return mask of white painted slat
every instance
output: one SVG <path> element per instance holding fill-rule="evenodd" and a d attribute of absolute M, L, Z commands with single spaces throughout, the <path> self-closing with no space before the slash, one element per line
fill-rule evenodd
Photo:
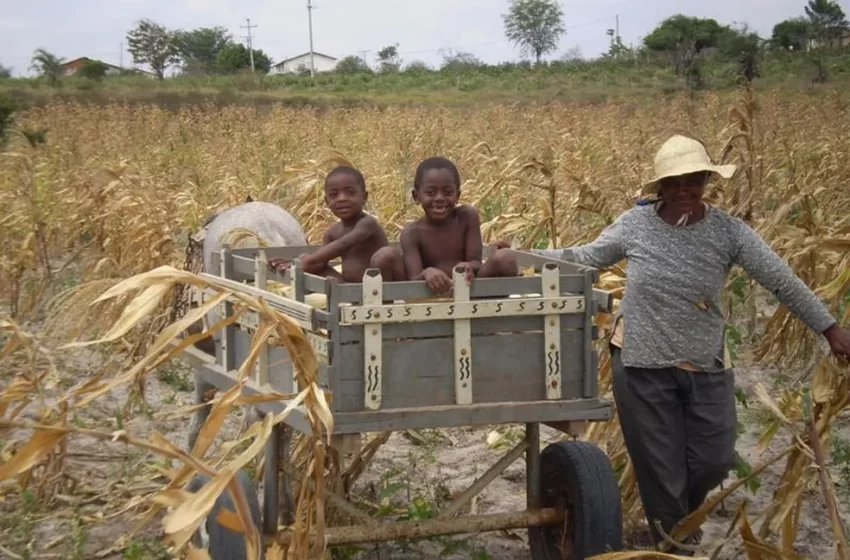
<path fill-rule="evenodd" d="M 455 403 L 460 404 L 472 404 L 472 349 L 471 326 L 469 318 L 455 318 L 453 323 L 454 330 L 455 374 Z M 453 274 L 454 298 L 454 304 L 449 304 L 447 311 L 453 313 L 470 300 L 470 288 L 465 279 L 465 270 L 461 267 L 456 267 Z"/>
<path fill-rule="evenodd" d="M 340 324 L 346 326 L 352 325 L 402 323 L 500 317 L 525 316 L 539 316 L 552 314 L 583 313 L 584 307 L 584 297 L 578 296 L 535 298 L 514 298 L 479 300 L 463 302 L 458 300 L 442 302 L 409 304 L 365 305 L 340 307 L 341 315 Z"/>
<path fill-rule="evenodd" d="M 545 378 L 547 399 L 560 399 L 562 395 L 562 380 L 561 369 L 562 358 L 561 347 L 561 319 L 559 314 L 551 314 L 544 317 L 544 363 L 546 370 Z M 560 283 L 558 266 L 554 263 L 545 263 L 541 271 L 542 293 L 545 297 L 553 297 L 558 295 L 560 291 L 559 283 Z"/>
<path fill-rule="evenodd" d="M 382 324 L 364 325 L 364 401 L 365 409 L 376 410 L 381 407 L 382 385 Z M 362 300 L 365 304 L 375 306 L 379 308 L 382 302 L 382 277 L 378 269 L 367 269 L 364 275 L 362 283 Z M 375 313 L 380 317 L 381 311 Z"/>

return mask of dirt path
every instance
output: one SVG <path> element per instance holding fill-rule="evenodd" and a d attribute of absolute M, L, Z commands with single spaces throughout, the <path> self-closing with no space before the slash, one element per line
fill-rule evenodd
<path fill-rule="evenodd" d="M 158 543 L 161 528 L 155 522 L 121 549 L 98 556 L 116 545 L 116 539 L 129 531 L 136 521 L 132 513 L 120 513 L 134 499 L 157 487 L 158 468 L 166 466 L 162 459 L 149 457 L 132 448 L 76 437 L 69 449 L 66 468 L 79 482 L 74 495 L 56 497 L 52 510 L 21 507 L 18 498 L 9 494 L 0 504 L 3 514 L 1 546 L 20 555 L 25 542 L 34 541 L 37 558 L 95 558 L 149 560 L 169 557 Z M 399 514 L 392 504 L 413 503 L 413 515 L 426 516 L 468 485 L 523 436 L 523 426 L 498 426 L 501 439 L 495 450 L 488 445 L 488 436 L 496 427 L 475 429 L 427 430 L 391 435 L 357 485 L 355 493 L 367 501 L 382 507 L 386 513 Z M 176 363 L 157 372 L 147 383 L 147 410 L 139 405 L 119 424 L 117 419 L 129 395 L 126 387 L 100 399 L 74 420 L 80 425 L 101 429 L 123 428 L 140 438 L 155 430 L 179 445 L 185 445 L 186 419 L 161 417 L 191 403 L 192 393 L 191 376 L 186 368 Z M 522 560 L 530 558 L 524 530 L 469 536 L 459 536 L 412 544 L 396 543 L 362 548 L 358 558 L 391 559 L 399 558 L 498 559 Z M 785 463 L 781 461 L 761 476 L 761 488 L 754 494 L 738 491 L 706 522 L 702 554 L 709 555 L 723 539 L 741 500 L 748 499 L 751 520 L 770 502 Z M 797 540 L 797 553 L 812 559 L 831 558 L 831 537 L 828 519 L 818 487 L 808 490 Z M 524 509 L 525 497 L 525 467 L 523 459 L 516 461 L 473 502 L 474 512 L 483 513 Z M 745 427 L 738 444 L 738 452 L 754 465 L 789 445 L 789 435 L 781 433 L 761 457 L 755 452 L 766 413 L 751 405 L 749 410 L 739 407 L 739 418 Z M 64 370 L 67 382 L 76 382 L 96 366 L 95 356 L 68 359 Z M 769 386 L 774 373 L 745 367 L 738 374 L 738 385 L 747 390 L 760 379 Z M 237 434 L 242 418 L 239 410 L 226 423 L 223 436 L 229 439 Z M 728 544 L 717 558 L 727 559 L 744 558 L 739 546 Z M 544 443 L 557 440 L 558 433 L 543 426 L 540 436 Z M 846 423 L 838 431 L 841 437 L 850 437 Z M 82 506 L 75 512 L 71 504 L 81 498 Z"/>

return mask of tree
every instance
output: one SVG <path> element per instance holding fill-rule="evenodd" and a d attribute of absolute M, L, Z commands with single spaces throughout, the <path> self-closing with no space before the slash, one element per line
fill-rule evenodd
<path fill-rule="evenodd" d="M 109 67 L 103 62 L 96 60 L 85 60 L 82 64 L 80 68 L 76 73 L 77 76 L 94 80 L 101 80 L 106 74 Z"/>
<path fill-rule="evenodd" d="M 538 64 L 543 55 L 556 50 L 560 37 L 566 32 L 563 23 L 563 13 L 559 3 L 554 0 L 512 0 L 508 14 L 502 14 L 506 36 L 515 46 L 519 46 L 521 54 L 525 56 L 533 54 Z"/>
<path fill-rule="evenodd" d="M 759 69 L 760 57 L 762 50 L 762 39 L 755 33 L 750 31 L 746 25 L 742 29 L 738 30 L 730 28 L 720 40 L 718 47 L 721 54 L 727 59 L 736 61 L 739 66 L 739 73 L 749 82 L 760 76 Z"/>
<path fill-rule="evenodd" d="M 681 14 L 677 14 L 666 19 L 644 38 L 644 44 L 648 50 L 667 52 L 673 52 L 679 49 L 684 45 L 690 45 L 697 53 L 707 48 L 716 47 L 728 29 L 722 26 L 714 19 L 706 19 L 686 16 Z"/>
<path fill-rule="evenodd" d="M 835 42 L 840 40 L 844 32 L 850 29 L 846 16 L 839 4 L 832 0 L 809 0 L 808 4 L 805 8 L 805 12 L 811 23 L 812 36 L 825 46 L 832 46 Z"/>
<path fill-rule="evenodd" d="M 366 62 L 360 57 L 353 55 L 349 55 L 338 61 L 333 72 L 341 74 L 351 74 L 370 73 L 371 69 Z"/>
<path fill-rule="evenodd" d="M 225 28 L 219 26 L 210 28 L 200 28 L 189 31 L 177 31 L 174 35 L 174 41 L 177 52 L 183 63 L 185 71 L 196 70 L 201 73 L 208 74 L 215 71 L 217 58 L 222 50 L 232 43 L 232 38 Z"/>
<path fill-rule="evenodd" d="M 428 64 L 423 61 L 419 60 L 414 60 L 406 65 L 404 69 L 404 73 L 412 75 L 420 76 L 432 72 L 431 68 Z"/>
<path fill-rule="evenodd" d="M 63 72 L 62 66 L 64 59 L 53 54 L 42 48 L 38 48 L 34 53 L 30 69 L 36 71 L 40 76 L 45 78 L 51 86 L 57 86 Z"/>
<path fill-rule="evenodd" d="M 676 74 L 680 76 L 685 76 L 690 84 L 694 87 L 700 87 L 702 83 L 697 55 L 706 49 L 718 47 L 720 40 L 730 32 L 730 28 L 721 26 L 716 20 L 699 18 L 677 14 L 666 19 L 644 38 L 644 45 L 648 50 L 667 53 L 671 58 Z"/>
<path fill-rule="evenodd" d="M 8 67 L 6 67 L 1 64 L 0 65 L 0 78 L 10 78 L 12 73 L 12 69 Z"/>
<path fill-rule="evenodd" d="M 180 60 L 174 34 L 165 27 L 147 19 L 143 19 L 137 23 L 136 27 L 127 33 L 128 50 L 132 55 L 134 63 L 141 64 L 148 64 L 159 79 L 163 79 L 165 69 L 170 65 L 179 63 Z"/>
<path fill-rule="evenodd" d="M 401 60 L 399 57 L 398 44 L 394 44 L 383 48 L 378 51 L 377 56 L 379 67 L 381 73 L 398 72 L 401 66 Z"/>
<path fill-rule="evenodd" d="M 449 50 L 443 54 L 443 60 L 440 71 L 462 73 L 472 71 L 479 68 L 483 65 L 482 61 L 470 53 L 461 51 L 456 53 Z"/>
<path fill-rule="evenodd" d="M 773 46 L 788 50 L 801 51 L 805 50 L 811 33 L 811 25 L 810 21 L 801 17 L 784 20 L 773 27 L 771 39 Z"/>
<path fill-rule="evenodd" d="M 251 68 L 251 54 L 246 46 L 240 43 L 231 43 L 223 48 L 220 52 L 216 60 L 216 67 L 219 72 L 228 74 L 237 72 L 237 71 Z M 270 57 L 261 50 L 253 49 L 253 57 L 255 70 L 264 74 L 269 72 L 272 63 Z"/>

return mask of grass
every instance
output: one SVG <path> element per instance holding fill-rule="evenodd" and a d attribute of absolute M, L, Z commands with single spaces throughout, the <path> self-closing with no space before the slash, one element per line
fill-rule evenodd
<path fill-rule="evenodd" d="M 314 79 L 301 75 L 254 76 L 250 75 L 179 76 L 161 81 L 139 76 L 117 76 L 100 79 L 64 78 L 58 87 L 51 87 L 44 80 L 24 79 L 0 79 L 0 91 L 9 94 L 25 107 L 40 106 L 54 102 L 73 101 L 105 105 L 115 101 L 137 105 L 152 104 L 175 108 L 209 103 L 221 106 L 236 104 L 268 107 L 281 104 L 295 108 L 308 106 L 339 107 L 466 105 L 472 103 L 580 102 L 597 104 L 613 100 L 639 99 L 648 102 L 660 95 L 667 97 L 688 90 L 683 79 L 676 76 L 666 59 L 601 59 L 593 61 L 554 61 L 535 67 L 526 63 L 475 67 L 460 70 L 404 71 L 391 73 L 319 74 Z M 808 54 L 770 52 L 765 54 L 760 66 L 760 87 L 813 92 L 812 83 L 816 70 Z M 706 91 L 728 92 L 738 86 L 737 64 L 710 55 L 703 63 L 700 70 Z M 828 53 L 824 58 L 832 88 L 846 85 L 850 79 L 850 58 L 843 53 Z"/>

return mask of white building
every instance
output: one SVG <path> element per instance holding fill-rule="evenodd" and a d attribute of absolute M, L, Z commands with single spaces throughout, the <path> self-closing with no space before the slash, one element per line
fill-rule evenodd
<path fill-rule="evenodd" d="M 271 67 L 269 74 L 273 74 L 296 73 L 303 70 L 310 71 L 310 53 L 308 52 L 281 61 Z M 313 61 L 315 72 L 325 72 L 332 71 L 338 62 L 336 58 L 313 51 Z"/>

